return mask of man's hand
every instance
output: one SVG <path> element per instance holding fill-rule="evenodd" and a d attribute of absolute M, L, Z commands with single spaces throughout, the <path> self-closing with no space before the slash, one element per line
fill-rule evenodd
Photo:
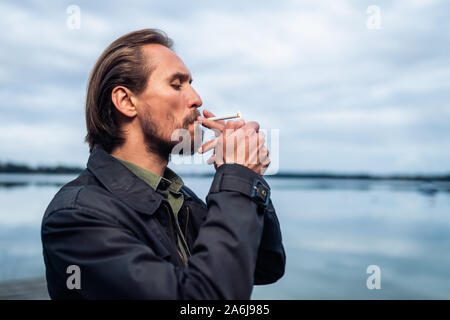
<path fill-rule="evenodd" d="M 205 117 L 197 117 L 204 127 L 214 130 L 216 138 L 209 141 L 204 144 L 199 148 L 198 152 L 201 153 L 214 149 L 215 153 L 207 160 L 208 164 L 214 163 L 216 169 L 225 163 L 235 163 L 240 164 L 249 168 L 255 172 L 262 175 L 267 169 L 270 164 L 269 153 L 268 149 L 264 145 L 265 141 L 265 137 L 263 133 L 259 131 L 259 124 L 253 121 L 246 123 L 242 119 L 235 121 L 230 120 L 226 123 L 223 121 L 213 121 L 207 119 L 215 115 L 205 109 L 203 113 Z"/>

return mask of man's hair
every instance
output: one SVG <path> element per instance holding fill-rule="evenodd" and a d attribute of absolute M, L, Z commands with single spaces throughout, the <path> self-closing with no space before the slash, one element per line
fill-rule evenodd
<path fill-rule="evenodd" d="M 142 50 L 142 46 L 148 44 L 159 44 L 172 49 L 173 42 L 163 31 L 156 29 L 145 29 L 126 34 L 113 42 L 100 56 L 91 72 L 88 83 L 86 101 L 86 116 L 87 134 L 85 138 L 85 142 L 89 143 L 90 153 L 97 144 L 108 152 L 110 152 L 117 146 L 122 144 L 125 140 L 122 135 L 117 120 L 115 107 L 112 101 L 111 94 L 113 89 L 117 86 L 124 86 L 130 90 L 135 94 L 140 94 L 146 87 L 148 78 L 154 69 L 154 65 L 149 65 L 146 61 Z"/>

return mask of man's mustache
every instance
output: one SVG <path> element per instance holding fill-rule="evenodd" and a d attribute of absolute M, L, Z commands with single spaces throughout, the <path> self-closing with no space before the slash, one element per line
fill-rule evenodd
<path fill-rule="evenodd" d="M 192 124 L 196 121 L 199 116 L 201 116 L 200 112 L 196 109 L 193 113 L 184 120 L 183 127 L 187 129 L 187 127 L 191 124 Z"/>

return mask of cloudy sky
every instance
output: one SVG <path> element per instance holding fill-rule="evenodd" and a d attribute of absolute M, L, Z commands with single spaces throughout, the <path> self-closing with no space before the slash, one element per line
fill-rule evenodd
<path fill-rule="evenodd" d="M 15 161 L 32 165 L 50 164 L 85 165 L 88 155 L 88 146 L 82 141 L 85 135 L 84 106 L 86 83 L 90 70 L 103 50 L 116 38 L 131 31 L 150 27 L 163 29 L 175 41 L 175 50 L 193 74 L 194 86 L 203 99 L 203 106 L 218 114 L 240 110 L 246 120 L 257 120 L 267 131 L 271 150 L 276 151 L 280 170 L 384 173 L 437 173 L 450 172 L 450 18 L 450 2 L 441 0 L 367 1 L 299 1 L 9 1 L 1 1 L 0 9 L 0 161 Z M 80 28 L 73 29 L 73 11 L 67 10 L 71 4 L 80 8 Z M 375 11 L 367 8 L 376 4 Z"/>

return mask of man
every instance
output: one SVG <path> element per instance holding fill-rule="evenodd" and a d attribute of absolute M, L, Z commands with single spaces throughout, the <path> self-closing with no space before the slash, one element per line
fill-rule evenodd
<path fill-rule="evenodd" d="M 74 180 L 62 187 L 48 206 L 43 219 L 42 232 L 43 250 L 49 294 L 54 299 L 250 299 L 253 285 L 273 283 L 284 274 L 285 258 L 278 221 L 270 197 L 270 188 L 260 174 L 271 163 L 256 122 L 232 121 L 224 122 L 208 120 L 213 114 L 205 110 L 202 118 L 197 109 L 202 105 L 202 101 L 191 85 L 192 79 L 189 71 L 178 56 L 171 50 L 172 42 L 162 31 L 147 29 L 128 34 L 113 42 L 102 54 L 93 69 L 88 84 L 86 105 L 87 141 L 90 146 L 90 156 L 85 170 Z M 217 131 L 217 138 L 203 145 L 201 152 L 215 148 L 214 160 L 216 172 L 205 204 L 187 187 L 176 173 L 167 167 L 171 152 L 178 141 L 171 141 L 174 130 L 185 129 L 194 137 L 194 123 L 197 119 L 206 127 Z M 231 140 L 236 143 L 230 150 L 226 148 Z M 244 149 L 245 157 L 235 155 Z M 258 144 L 248 143 L 257 137 Z"/>

